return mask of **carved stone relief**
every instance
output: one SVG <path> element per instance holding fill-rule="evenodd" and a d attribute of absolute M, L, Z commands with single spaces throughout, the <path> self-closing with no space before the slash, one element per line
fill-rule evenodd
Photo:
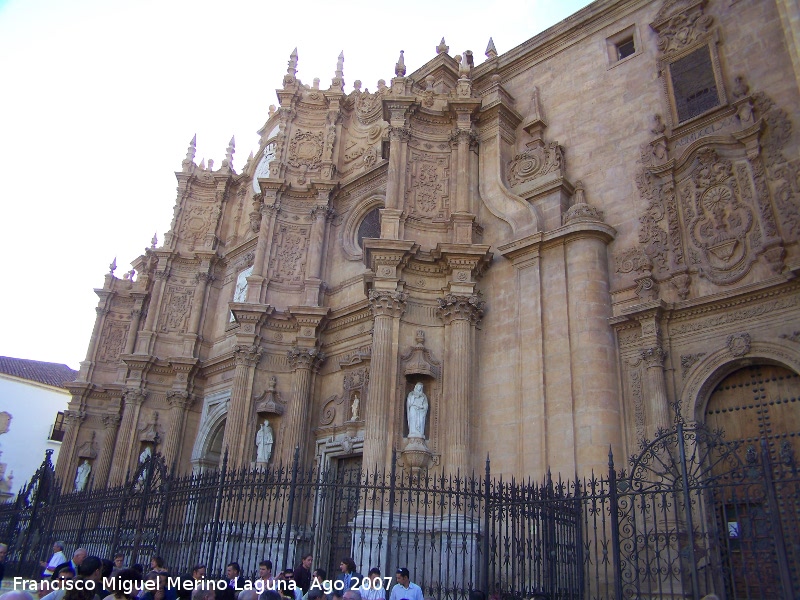
<path fill-rule="evenodd" d="M 100 350 L 98 354 L 97 360 L 103 362 L 117 362 L 126 342 L 129 324 L 126 322 L 107 322 L 100 343 Z"/>
<path fill-rule="evenodd" d="M 515 156 L 509 163 L 506 172 L 509 185 L 513 187 L 517 185 L 543 176 L 553 172 L 561 172 L 563 164 L 563 151 L 558 142 L 545 142 L 537 140 L 528 150 Z"/>
<path fill-rule="evenodd" d="M 449 218 L 449 180 L 450 172 L 449 163 L 450 159 L 449 155 L 435 154 L 411 150 L 408 166 L 409 181 L 406 194 L 407 209 L 410 215 L 427 220 L 445 220 Z"/>
<path fill-rule="evenodd" d="M 216 222 L 220 212 L 219 206 L 215 205 L 196 205 L 188 208 L 184 214 L 183 221 L 179 233 L 179 238 L 184 241 L 189 243 L 190 250 L 194 250 L 197 245 L 205 245 L 206 241 L 206 236 L 210 234 L 216 226 Z"/>
<path fill-rule="evenodd" d="M 320 168 L 324 143 L 324 134 L 321 132 L 306 131 L 297 129 L 289 144 L 289 156 L 287 162 L 291 167 L 300 168 L 304 166 L 313 171 Z"/>
<path fill-rule="evenodd" d="M 310 225 L 281 222 L 276 229 L 273 239 L 272 254 L 270 265 L 271 278 L 276 281 L 292 284 L 301 284 L 304 278 L 307 246 L 310 233 Z"/>
<path fill-rule="evenodd" d="M 165 295 L 164 308 L 160 320 L 159 330 L 163 332 L 174 332 L 185 333 L 191 306 L 194 288 L 188 286 L 168 285 Z"/>

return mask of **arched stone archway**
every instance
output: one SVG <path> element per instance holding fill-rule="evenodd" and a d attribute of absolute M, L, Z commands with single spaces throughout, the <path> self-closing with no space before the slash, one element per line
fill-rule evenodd
<path fill-rule="evenodd" d="M 223 446 L 223 440 L 228 408 L 228 397 L 221 398 L 207 399 L 204 407 L 200 425 L 194 445 L 191 460 L 193 472 L 200 472 L 210 469 L 218 468 L 221 464 L 224 451 Z"/>

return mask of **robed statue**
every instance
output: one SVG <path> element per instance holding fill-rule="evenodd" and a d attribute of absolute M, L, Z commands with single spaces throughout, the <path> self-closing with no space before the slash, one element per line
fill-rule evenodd
<path fill-rule="evenodd" d="M 257 453 L 256 462 L 265 464 L 269 462 L 271 455 L 274 442 L 274 438 L 273 431 L 268 420 L 265 420 L 261 427 L 259 429 L 256 436 Z"/>
<path fill-rule="evenodd" d="M 427 414 L 429 407 L 428 399 L 423 390 L 423 384 L 419 381 L 407 397 L 407 414 L 408 428 L 409 432 L 408 437 L 414 437 L 425 438 L 425 426 Z"/>
<path fill-rule="evenodd" d="M 79 465 L 76 472 L 76 476 L 74 484 L 76 491 L 82 491 L 86 488 L 91 470 L 91 466 L 88 460 L 84 460 L 84 462 Z"/>

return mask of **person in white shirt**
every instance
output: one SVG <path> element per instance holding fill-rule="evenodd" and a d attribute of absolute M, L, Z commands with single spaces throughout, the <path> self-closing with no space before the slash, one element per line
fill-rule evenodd
<path fill-rule="evenodd" d="M 369 570 L 368 576 L 364 579 L 359 589 L 361 600 L 385 600 L 385 589 L 384 582 L 381 576 L 381 572 L 378 568 L 374 567 Z"/>
<path fill-rule="evenodd" d="M 55 568 L 62 564 L 67 562 L 67 559 L 63 552 L 65 545 L 63 541 L 56 541 L 53 545 L 53 554 L 48 562 L 40 561 L 40 566 L 44 569 L 42 573 L 42 577 L 51 578 L 55 570 Z"/>
<path fill-rule="evenodd" d="M 416 584 L 410 581 L 410 574 L 408 569 L 404 567 L 398 569 L 396 573 L 396 578 L 397 584 L 392 587 L 390 596 L 390 600 L 424 600 L 421 588 Z"/>

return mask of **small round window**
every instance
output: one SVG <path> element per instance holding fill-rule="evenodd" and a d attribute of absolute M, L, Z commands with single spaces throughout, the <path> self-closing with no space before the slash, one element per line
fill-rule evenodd
<path fill-rule="evenodd" d="M 381 229 L 380 224 L 380 213 L 378 208 L 375 208 L 367 213 L 359 226 L 357 234 L 357 241 L 359 246 L 363 248 L 363 238 L 380 238 L 380 233 Z"/>

